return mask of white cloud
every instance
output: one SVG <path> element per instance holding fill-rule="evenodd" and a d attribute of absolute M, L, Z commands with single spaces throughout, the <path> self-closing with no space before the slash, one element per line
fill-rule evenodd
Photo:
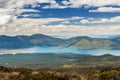
<path fill-rule="evenodd" d="M 48 5 L 43 7 L 43 9 L 47 9 L 52 8 L 50 9 L 55 8 L 61 9 L 68 8 L 67 6 L 60 6 L 60 5 L 56 3 L 57 4 L 52 5 Z"/>
<path fill-rule="evenodd" d="M 120 12 L 120 8 L 107 7 L 100 7 L 95 10 L 89 10 L 89 12 Z"/>
<path fill-rule="evenodd" d="M 92 6 L 97 7 L 109 5 L 118 6 L 120 6 L 120 1 L 118 0 L 72 0 L 66 1 L 68 0 L 62 0 L 62 2 L 61 3 L 65 5 L 60 5 L 54 0 L 7 0 L 3 1 L 3 0 L 0 2 L 0 4 L 5 4 L 4 7 L 7 8 L 11 8 L 9 9 L 14 8 L 19 8 L 23 7 L 24 4 L 30 4 L 34 7 L 38 5 L 35 3 L 48 3 L 51 5 L 47 5 L 43 8 L 68 8 L 69 7 L 74 8 L 78 8 L 82 6 L 83 5 Z"/>
<path fill-rule="evenodd" d="M 5 7 L 14 8 L 19 7 L 19 8 L 23 7 L 24 4 L 30 4 L 34 6 L 37 4 L 35 3 L 55 3 L 55 0 L 11 0 L 7 2 L 7 6 Z"/>
<path fill-rule="evenodd" d="M 40 33 L 52 36 L 67 37 L 82 36 L 97 35 L 113 35 L 120 34 L 120 29 L 119 25 L 111 26 L 94 26 L 96 27 L 92 26 L 91 27 L 85 26 L 76 26 L 72 25 L 68 26 L 64 25 L 60 25 L 52 26 L 54 25 L 45 26 L 47 25 L 36 26 L 32 27 L 34 26 L 28 26 L 30 27 L 26 26 L 21 25 L 23 26 L 19 26 L 15 27 L 17 26 L 11 26 L 7 27 L 3 26 L 5 27 L 1 27 L 0 32 L 0 34 L 13 35 L 29 35 L 36 34 Z"/>
<path fill-rule="evenodd" d="M 70 20 L 74 20 L 72 21 L 76 20 L 80 20 L 85 18 L 83 17 L 73 16 L 75 17 L 65 18 L 44 18 L 32 19 L 26 18 L 18 19 L 17 19 L 12 23 L 8 25 L 13 26 L 20 25 L 33 26 L 37 26 L 49 24 L 50 26 L 50 23 L 58 22 L 69 23 L 70 23 Z M 30 15 L 25 15 L 25 17 L 28 17 Z M 31 22 L 32 22 L 32 23 L 31 24 Z M 6 23 L 6 25 L 7 25 L 7 24 Z"/>
<path fill-rule="evenodd" d="M 16 16 L 21 14 L 23 12 L 40 12 L 40 11 L 32 9 L 23 9 L 23 5 L 25 4 L 29 4 L 29 3 L 33 5 L 35 4 L 35 1 L 33 0 L 0 0 L 0 22 L 1 20 L 0 25 L 9 23 L 10 22 L 14 21 L 15 18 L 16 20 Z M 48 0 L 40 0 L 40 2 L 48 2 Z"/>
<path fill-rule="evenodd" d="M 20 25 L 33 26 L 37 26 L 44 25 L 49 23 L 59 21 L 63 21 L 67 19 L 61 18 L 46 18 L 34 19 L 22 18 L 24 19 L 19 19 L 15 20 L 13 24 L 11 24 L 11 25 L 15 26 L 13 25 Z M 9 25 L 10 25 L 10 24 L 9 24 Z"/>
<path fill-rule="evenodd" d="M 61 23 L 65 24 L 69 24 L 71 22 L 69 21 L 64 21 Z"/>
<path fill-rule="evenodd" d="M 106 18 L 98 18 L 100 19 L 93 18 L 89 18 L 80 20 L 80 23 L 85 24 L 99 24 L 97 23 L 102 24 L 105 25 L 103 24 L 108 24 L 108 25 L 112 23 L 113 24 L 120 24 L 120 16 L 116 16 L 118 17 Z"/>
<path fill-rule="evenodd" d="M 3 25 L 11 22 L 16 18 L 14 16 L 10 15 L 0 15 L 0 25 Z"/>
<path fill-rule="evenodd" d="M 120 1 L 118 0 L 70 0 L 70 4 L 71 3 L 73 7 L 80 7 L 82 5 L 95 6 L 100 6 L 113 5 L 120 6 Z"/>
<path fill-rule="evenodd" d="M 83 19 L 79 21 L 83 24 L 89 23 L 89 20 L 85 19 Z"/>
<path fill-rule="evenodd" d="M 7 9 L 3 8 L 0 8 L 0 14 L 5 15 L 5 14 L 9 15 L 7 14 L 14 15 L 18 15 L 22 13 L 23 12 L 39 12 L 41 11 L 30 9 L 19 9 L 21 8 L 15 9 L 9 9 L 5 8 Z"/>
<path fill-rule="evenodd" d="M 41 12 L 39 10 L 29 9 L 15 9 L 15 13 L 14 14 L 18 15 L 22 13 L 23 12 Z"/>
<path fill-rule="evenodd" d="M 75 16 L 70 19 L 72 20 L 83 19 L 85 17 Z"/>
<path fill-rule="evenodd" d="M 119 28 L 120 21 L 119 23 L 120 19 L 120 16 L 117 17 L 109 18 L 93 19 L 95 18 L 86 18 L 88 19 L 81 17 L 83 18 L 79 17 L 63 18 L 48 18 L 32 19 L 25 19 L 27 18 L 20 19 L 16 19 L 13 23 L 5 24 L 7 25 L 2 25 L 0 28 L 0 35 L 4 34 L 9 35 L 29 35 L 39 33 L 55 36 L 64 37 L 62 36 L 69 37 L 77 36 L 94 35 L 109 35 L 114 34 L 112 35 L 119 34 L 120 34 L 120 26 Z M 86 24 L 98 24 L 99 25 L 96 26 L 85 26 L 69 25 L 51 25 L 48 23 L 60 21 L 61 22 L 68 22 L 70 20 L 77 20 L 75 19 L 81 20 L 81 23 Z M 103 25 L 107 23 L 109 25 Z M 111 23 L 116 23 L 114 24 L 109 24 Z M 45 24 L 49 24 L 50 25 L 45 25 Z M 99 24 L 98 23 L 101 23 Z"/>
<path fill-rule="evenodd" d="M 13 8 L 11 9 L 16 8 L 22 8 L 23 6 L 23 5 L 27 4 L 31 4 L 33 8 L 34 7 L 38 5 L 35 3 L 46 3 L 55 4 L 57 2 L 54 0 L 5 0 L 7 1 L 3 4 L 7 4 L 3 7 L 7 8 L 11 8 L 9 9 Z"/>
<path fill-rule="evenodd" d="M 40 12 L 40 11 L 29 9 L 25 10 L 27 9 L 6 9 L 0 8 L 0 25 L 6 24 L 15 20 L 17 16 L 18 15 L 19 15 L 23 12 Z M 34 16 L 35 16 L 35 15 L 34 14 Z"/>
<path fill-rule="evenodd" d="M 71 5 L 69 4 L 71 3 L 65 0 L 63 0 L 61 3 L 67 6 L 67 5 Z"/>
<path fill-rule="evenodd" d="M 60 5 L 57 3 L 51 4 L 44 7 L 42 8 L 61 8 L 59 9 L 64 8 L 78 8 L 84 5 L 86 5 L 88 7 L 94 6 L 95 7 L 108 6 L 106 5 L 113 6 L 120 6 L 120 1 L 118 0 L 72 0 L 66 1 L 68 0 L 63 0 L 62 3 L 63 4 L 65 5 Z"/>
<path fill-rule="evenodd" d="M 10 24 L 6 24 L 6 25 L 13 26 L 19 26 L 23 25 L 28 26 L 37 26 L 49 24 L 55 22 L 59 22 L 59 21 L 63 22 L 67 23 L 65 22 L 70 23 L 69 20 L 78 20 L 83 18 L 84 17 L 80 17 L 74 16 L 76 17 L 66 18 L 46 18 L 32 19 L 26 18 L 18 19 L 14 20 L 14 22 Z M 27 17 L 30 15 L 25 15 L 23 16 Z M 6 18 L 10 18 L 13 16 L 8 16 L 10 17 L 6 17 Z M 1 20 L 3 20 L 2 17 Z M 31 16 L 32 16 L 32 15 L 31 14 Z M 37 15 L 36 14 L 36 16 L 37 16 Z M 13 19 L 14 19 L 14 18 L 13 17 Z M 5 20 L 6 20 L 6 19 L 5 18 Z"/>

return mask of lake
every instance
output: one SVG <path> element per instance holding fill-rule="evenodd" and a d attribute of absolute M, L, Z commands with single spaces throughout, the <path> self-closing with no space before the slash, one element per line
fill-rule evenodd
<path fill-rule="evenodd" d="M 24 50 L 28 53 L 71 53 L 80 54 L 84 54 L 97 55 L 109 54 L 116 55 L 120 55 L 120 50 L 82 50 L 74 48 L 65 48 L 51 47 L 36 47 L 27 49 Z"/>
<path fill-rule="evenodd" d="M 96 50 L 84 50 L 73 48 L 66 48 L 52 47 L 34 47 L 32 48 L 19 49 L 9 50 L 0 50 L 0 53 L 3 54 L 10 54 L 25 53 L 70 53 L 79 54 L 83 54 L 98 55 L 109 54 L 116 55 L 120 55 L 120 50 L 106 50 L 102 49 Z"/>

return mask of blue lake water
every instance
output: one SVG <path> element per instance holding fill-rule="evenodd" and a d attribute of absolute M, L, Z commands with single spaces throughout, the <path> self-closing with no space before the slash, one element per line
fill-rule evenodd
<path fill-rule="evenodd" d="M 120 55 L 120 50 L 83 50 L 72 48 L 65 48 L 51 47 L 35 47 L 33 48 L 25 49 L 27 53 L 71 53 L 82 54 L 86 54 L 97 55 L 110 54 L 116 55 Z"/>

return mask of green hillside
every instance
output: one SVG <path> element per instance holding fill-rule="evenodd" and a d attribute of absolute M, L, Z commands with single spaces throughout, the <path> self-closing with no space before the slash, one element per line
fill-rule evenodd
<path fill-rule="evenodd" d="M 70 47 L 82 49 L 112 49 L 111 44 L 112 46 L 112 42 L 109 40 L 100 40 L 96 39 L 91 41 L 84 39 L 81 40 L 77 42 L 71 46 Z"/>
<path fill-rule="evenodd" d="M 64 39 L 56 38 L 49 36 L 41 34 L 33 34 L 35 35 L 27 36 L 22 35 L 20 36 L 9 36 L 1 35 L 0 38 L 0 49 L 13 49 L 24 48 L 39 47 L 61 47 L 70 48 L 68 47 L 72 48 L 85 49 L 115 49 L 119 50 L 120 48 L 120 40 L 119 36 L 118 38 L 111 38 L 113 39 L 109 38 L 111 39 L 107 38 L 93 38 L 85 36 L 81 36 L 75 37 L 68 39 Z"/>

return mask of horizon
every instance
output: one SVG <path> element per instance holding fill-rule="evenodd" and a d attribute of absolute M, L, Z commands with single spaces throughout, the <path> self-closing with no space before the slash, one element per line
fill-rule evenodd
<path fill-rule="evenodd" d="M 55 36 L 44 34 L 39 33 L 41 34 L 37 34 L 27 35 L 0 35 L 1 36 L 16 37 L 17 36 L 28 36 L 29 37 L 35 35 L 40 35 L 49 36 L 55 38 L 64 39 L 68 39 L 78 37 L 84 37 L 97 38 L 102 38 L 109 39 L 116 38 L 120 37 L 120 33 L 119 35 L 88 35 L 84 36 L 86 35 L 81 36 L 77 36 L 67 37 L 60 37 L 62 36 L 58 37 L 60 36 Z"/>

